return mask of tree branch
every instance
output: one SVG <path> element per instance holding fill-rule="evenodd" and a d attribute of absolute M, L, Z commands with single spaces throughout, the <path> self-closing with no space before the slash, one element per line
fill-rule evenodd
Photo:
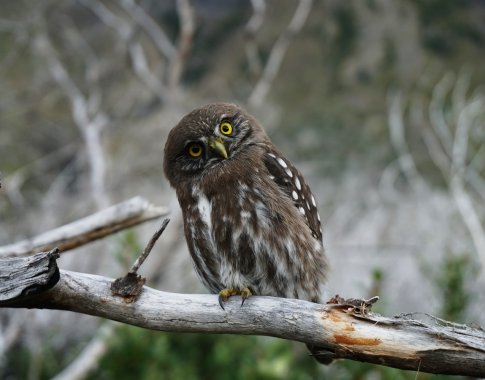
<path fill-rule="evenodd" d="M 133 70 L 138 79 L 156 96 L 163 102 L 167 95 L 166 87 L 157 73 L 151 70 L 148 60 L 148 55 L 140 39 L 134 38 L 137 28 L 145 30 L 159 51 L 162 58 L 171 58 L 174 54 L 174 48 L 162 30 L 144 10 L 131 0 L 124 0 L 120 4 L 127 13 L 128 17 L 121 17 L 98 0 L 79 0 L 83 5 L 89 9 L 104 23 L 109 27 L 115 30 L 123 44 L 127 46 Z"/>
<path fill-rule="evenodd" d="M 260 78 L 253 90 L 248 99 L 248 104 L 253 107 L 255 107 L 262 104 L 266 98 L 277 75 L 282 64 L 284 56 L 292 39 L 303 27 L 310 13 L 313 4 L 313 0 L 299 0 L 293 16 L 286 28 L 280 35 L 273 46 Z"/>
<path fill-rule="evenodd" d="M 62 253 L 67 250 L 75 248 L 119 231 L 168 214 L 168 210 L 162 207 L 158 207 L 151 204 L 145 199 L 141 197 L 134 197 L 134 198 L 110 207 L 84 218 L 63 226 L 44 233 L 31 239 L 27 239 L 13 244 L 0 247 L 0 257 L 9 257 L 24 256 L 36 252 L 49 250 L 58 246 Z"/>
<path fill-rule="evenodd" d="M 34 40 L 34 44 L 39 55 L 45 59 L 49 70 L 53 79 L 64 93 L 69 101 L 73 120 L 81 134 L 86 148 L 87 156 L 90 168 L 90 177 L 92 193 L 96 204 L 98 208 L 106 207 L 109 203 L 108 197 L 105 188 L 105 176 L 106 168 L 104 154 L 102 146 L 101 135 L 102 130 L 108 125 L 109 117 L 99 110 L 95 110 L 92 114 L 90 108 L 90 96 L 84 94 L 75 82 L 66 66 L 58 55 L 56 50 L 51 40 L 44 20 L 38 23 L 38 31 Z M 100 96 L 98 95 L 91 98 L 92 99 Z M 91 87 L 96 89 L 96 85 Z"/>
<path fill-rule="evenodd" d="M 195 19 L 193 7 L 190 0 L 177 0 L 177 11 L 179 19 L 180 27 L 176 53 L 171 61 L 168 76 L 168 84 L 171 91 L 176 91 L 179 85 L 180 81 L 192 43 L 193 36 L 195 29 Z"/>
<path fill-rule="evenodd" d="M 132 0 L 122 0 L 120 4 L 133 19 L 137 26 L 143 29 L 151 39 L 162 55 L 165 58 L 170 61 L 176 53 L 176 49 L 165 33 L 160 25 L 146 12 L 144 8 Z"/>
<path fill-rule="evenodd" d="M 389 133 L 391 144 L 399 155 L 398 160 L 399 166 L 407 178 L 408 182 L 417 190 L 420 187 L 425 186 L 425 182 L 419 173 L 413 156 L 410 152 L 406 139 L 401 102 L 401 91 L 395 90 L 388 93 L 388 119 Z"/>
<path fill-rule="evenodd" d="M 93 368 L 95 366 L 108 350 L 108 344 L 105 342 L 117 331 L 116 327 L 120 326 L 120 325 L 110 321 L 101 326 L 96 334 L 76 358 L 51 380 L 81 380 L 86 379 L 88 375 Z"/>
<path fill-rule="evenodd" d="M 263 24 L 266 10 L 266 4 L 265 0 L 251 0 L 253 10 L 253 14 L 247 23 L 245 29 L 245 33 L 246 41 L 245 46 L 247 59 L 250 72 L 254 75 L 260 75 L 262 68 L 262 64 L 260 59 L 256 42 L 256 37 L 257 33 Z"/>
<path fill-rule="evenodd" d="M 404 316 L 388 318 L 376 314 L 363 312 L 349 305 L 335 304 L 322 305 L 300 300 L 268 297 L 252 297 L 240 308 L 240 299 L 231 298 L 226 305 L 226 311 L 219 308 L 216 295 L 197 295 L 168 293 L 145 287 L 137 300 L 127 304 L 124 299 L 112 295 L 110 288 L 112 280 L 104 277 L 61 270 L 59 282 L 52 288 L 34 296 L 18 298 L 0 303 L 0 307 L 61 309 L 96 316 L 154 330 L 184 332 L 225 333 L 251 335 L 264 335 L 303 342 L 317 346 L 334 353 L 334 358 L 344 358 L 389 366 L 403 369 L 445 374 L 456 374 L 481 377 L 485 375 L 485 330 L 447 322 L 433 317 L 427 322 Z M 5 262 L 11 260 L 0 260 L 0 266 Z"/>
<path fill-rule="evenodd" d="M 483 152 L 480 134 L 484 113 L 485 97 L 482 90 L 478 87 L 473 94 L 468 95 L 471 76 L 469 70 L 463 69 L 458 76 L 449 71 L 433 88 L 428 113 L 430 128 L 420 127 L 427 123 L 421 111 L 424 101 L 413 94 L 409 106 L 411 115 L 415 124 L 420 126 L 419 130 L 426 146 L 431 160 L 440 171 L 448 187 L 451 197 L 462 220 L 469 233 L 482 269 L 480 273 L 483 279 L 485 264 L 485 230 L 481 218 L 483 213 L 481 200 L 485 199 L 485 179 L 483 175 L 483 167 L 480 163 Z M 391 131 L 391 141 L 397 152 L 409 161 L 407 168 L 404 163 L 400 166 L 411 184 L 414 174 L 418 173 L 414 162 L 413 155 L 407 145 L 404 134 L 403 108 L 400 104 L 399 92 L 394 97 L 390 96 L 389 109 L 389 127 Z M 420 183 L 425 183 L 424 179 L 420 179 Z M 398 132 L 393 134 L 393 129 Z"/>

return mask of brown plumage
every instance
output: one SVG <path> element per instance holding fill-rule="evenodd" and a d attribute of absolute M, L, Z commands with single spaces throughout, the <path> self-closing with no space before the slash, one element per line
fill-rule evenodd
<path fill-rule="evenodd" d="M 321 287 L 325 281 L 327 265 L 323 247 L 320 221 L 314 196 L 300 173 L 281 153 L 272 143 L 263 129 L 253 117 L 237 106 L 224 103 L 206 105 L 189 113 L 170 132 L 165 146 L 164 163 L 164 173 L 175 190 L 183 213 L 185 235 L 195 268 L 204 285 L 213 293 L 219 293 L 221 306 L 230 295 L 241 294 L 244 300 L 252 294 L 303 299 L 315 302 L 321 302 Z"/>

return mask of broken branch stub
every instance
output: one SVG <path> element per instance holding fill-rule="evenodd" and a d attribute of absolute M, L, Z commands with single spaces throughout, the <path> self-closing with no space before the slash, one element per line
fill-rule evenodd
<path fill-rule="evenodd" d="M 11 302 L 23 297 L 34 296 L 56 285 L 60 278 L 59 271 L 56 261 L 59 256 L 59 249 L 56 248 L 48 252 L 41 252 L 32 256 L 21 258 L 16 258 L 0 259 L 0 305 L 6 305 Z"/>

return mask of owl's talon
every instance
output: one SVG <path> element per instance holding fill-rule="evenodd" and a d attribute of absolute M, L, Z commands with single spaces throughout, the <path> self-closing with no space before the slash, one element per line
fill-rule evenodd
<path fill-rule="evenodd" d="M 225 309 L 223 305 L 228 299 L 230 297 L 239 293 L 236 289 L 232 288 L 224 288 L 226 289 L 222 289 L 219 293 L 219 297 L 218 298 L 219 304 L 224 311 Z"/>
<path fill-rule="evenodd" d="M 225 309 L 223 305 L 223 303 L 226 301 L 224 301 L 222 296 L 219 293 L 218 301 L 220 306 L 224 311 Z"/>
<path fill-rule="evenodd" d="M 246 287 L 242 289 L 240 293 L 242 298 L 241 307 L 244 305 L 245 301 L 253 295 L 250 289 Z"/>

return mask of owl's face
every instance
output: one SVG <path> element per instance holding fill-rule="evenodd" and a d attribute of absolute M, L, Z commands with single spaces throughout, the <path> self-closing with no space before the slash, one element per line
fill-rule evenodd
<path fill-rule="evenodd" d="M 184 117 L 170 132 L 165 146 L 164 163 L 164 171 L 172 186 L 188 180 L 195 180 L 215 169 L 219 169 L 230 161 L 240 158 L 242 151 L 246 154 L 250 153 L 252 147 L 267 140 L 267 136 L 256 120 L 235 105 L 224 103 L 218 103 L 208 105 L 195 110 Z"/>

